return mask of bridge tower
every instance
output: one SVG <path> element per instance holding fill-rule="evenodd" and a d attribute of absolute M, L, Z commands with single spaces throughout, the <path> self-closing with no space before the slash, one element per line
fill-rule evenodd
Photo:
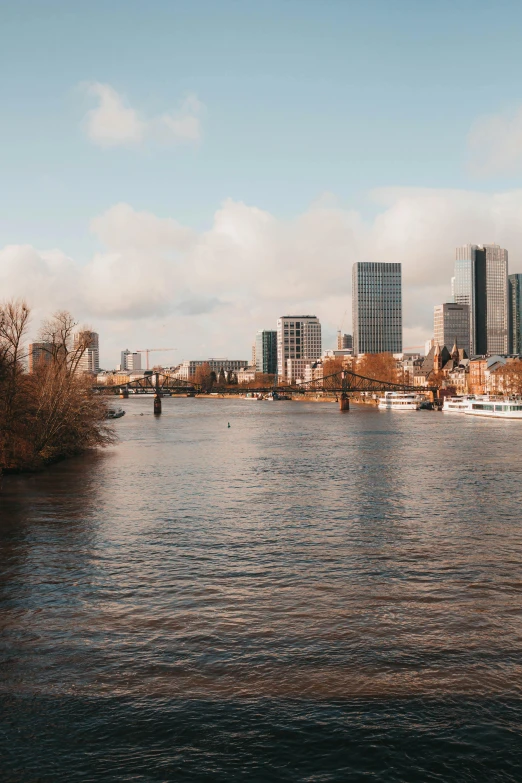
<path fill-rule="evenodd" d="M 162 407 L 161 394 L 159 383 L 159 373 L 155 373 L 155 383 L 154 406 L 154 415 L 156 416 L 161 415 L 162 411 Z"/>
<path fill-rule="evenodd" d="M 346 392 L 346 373 L 343 369 L 342 374 L 342 386 L 343 390 L 339 400 L 339 407 L 341 412 L 349 411 L 350 407 L 348 394 Z"/>

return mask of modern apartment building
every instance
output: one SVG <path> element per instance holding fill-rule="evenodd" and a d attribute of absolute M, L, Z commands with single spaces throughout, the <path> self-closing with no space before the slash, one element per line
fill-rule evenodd
<path fill-rule="evenodd" d="M 522 274 L 513 274 L 508 276 L 509 310 L 510 335 L 509 344 L 509 352 L 513 354 L 522 354 Z"/>
<path fill-rule="evenodd" d="M 121 358 L 120 369 L 123 371 L 132 371 L 141 370 L 141 353 L 137 352 L 133 352 L 128 349 L 121 352 Z"/>
<path fill-rule="evenodd" d="M 477 245 L 469 244 L 456 249 L 454 288 L 455 303 L 468 305 L 470 324 L 470 355 L 480 355 L 496 353 L 505 354 L 509 349 L 508 265 L 508 251 L 497 245 Z"/>
<path fill-rule="evenodd" d="M 87 346 L 83 352 L 78 364 L 78 372 L 83 372 L 97 374 L 100 368 L 99 361 L 99 337 L 98 333 L 88 330 L 84 330 L 74 334 L 73 346 L 76 351 L 81 346 Z"/>
<path fill-rule="evenodd" d="M 260 330 L 256 333 L 255 350 L 255 361 L 256 369 L 258 373 L 270 374 L 275 375 L 277 371 L 277 331 L 265 330 Z"/>
<path fill-rule="evenodd" d="M 451 350 L 452 347 L 456 341 L 458 347 L 465 350 L 467 355 L 470 356 L 470 331 L 469 308 L 468 304 L 445 303 L 434 307 L 434 340 L 441 348 L 445 346 Z"/>
<path fill-rule="evenodd" d="M 352 279 L 353 350 L 355 355 L 380 352 L 402 353 L 402 282 L 401 263 L 369 262 L 358 262 L 353 265 Z"/>
<path fill-rule="evenodd" d="M 28 345 L 28 371 L 32 374 L 39 365 L 50 363 L 52 359 L 52 355 L 53 347 L 51 343 L 43 342 L 35 342 Z"/>
<path fill-rule="evenodd" d="M 322 350 L 321 343 L 321 327 L 318 317 L 310 315 L 297 315 L 293 316 L 284 316 L 278 319 L 277 328 L 277 374 L 280 379 L 287 378 L 287 360 L 292 359 L 302 359 L 310 361 L 315 361 L 320 358 Z"/>

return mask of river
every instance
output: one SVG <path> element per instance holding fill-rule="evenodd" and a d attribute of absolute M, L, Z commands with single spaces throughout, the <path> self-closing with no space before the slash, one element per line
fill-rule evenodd
<path fill-rule="evenodd" d="M 86 781 L 397 781 L 520 781 L 522 773 L 522 423 L 428 412 L 389 412 L 358 405 L 342 415 L 333 404 L 204 399 L 164 399 L 162 417 L 153 418 L 151 397 L 121 401 L 127 415 L 115 423 L 121 442 L 108 450 L 65 462 L 35 476 L 5 477 L 0 502 L 1 609 L 0 736 L 3 782 L 48 783 Z"/>

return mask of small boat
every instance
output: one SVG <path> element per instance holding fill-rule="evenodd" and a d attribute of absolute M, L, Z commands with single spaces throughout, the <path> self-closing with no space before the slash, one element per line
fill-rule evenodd
<path fill-rule="evenodd" d="M 379 398 L 378 403 L 378 409 L 407 411 L 410 410 L 419 410 L 421 405 L 425 400 L 425 398 L 419 395 L 411 393 L 395 392 L 385 392 L 383 397 Z"/>
<path fill-rule="evenodd" d="M 109 408 L 106 413 L 106 418 L 109 419 L 117 419 L 122 417 L 125 415 L 125 411 L 121 408 L 113 409 L 114 408 Z"/>

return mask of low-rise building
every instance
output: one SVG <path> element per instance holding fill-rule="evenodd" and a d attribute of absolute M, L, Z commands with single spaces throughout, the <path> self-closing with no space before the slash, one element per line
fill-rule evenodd
<path fill-rule="evenodd" d="M 286 360 L 285 382 L 294 383 L 300 378 L 304 378 L 307 370 L 311 366 L 312 362 L 308 359 L 301 359 L 291 358 Z"/>
<path fill-rule="evenodd" d="M 257 371 L 255 366 L 248 366 L 239 370 L 236 372 L 238 384 L 249 383 L 255 381 Z"/>
<path fill-rule="evenodd" d="M 484 357 L 474 357 L 470 359 L 469 366 L 469 373 L 468 388 L 470 394 L 486 394 L 486 384 L 487 358 L 483 356 Z"/>
<path fill-rule="evenodd" d="M 176 377 L 185 381 L 193 380 L 197 369 L 207 364 L 210 372 L 215 372 L 217 377 L 222 369 L 224 373 L 232 372 L 236 373 L 243 368 L 249 366 L 248 359 L 236 360 L 230 360 L 225 358 L 221 359 L 217 358 L 211 358 L 206 360 L 187 360 L 182 362 L 176 372 Z"/>

